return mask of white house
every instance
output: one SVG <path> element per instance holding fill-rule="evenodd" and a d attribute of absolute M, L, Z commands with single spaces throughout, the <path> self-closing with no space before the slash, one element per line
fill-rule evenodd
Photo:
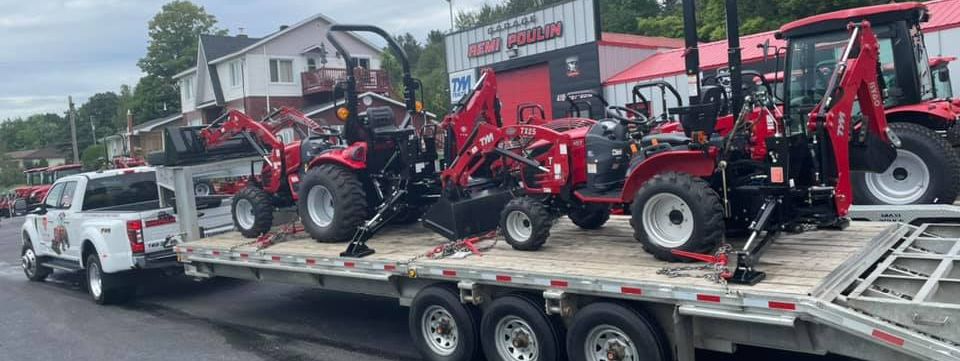
<path fill-rule="evenodd" d="M 334 85 L 346 75 L 344 59 L 326 39 L 327 31 L 334 21 L 320 13 L 291 26 L 281 26 L 279 30 L 260 39 L 242 35 L 230 36 L 200 35 L 196 66 L 174 76 L 180 83 L 182 112 L 187 124 L 196 125 L 211 122 L 226 109 L 239 109 L 258 120 L 280 105 L 302 108 L 331 101 L 334 97 Z M 390 91 L 389 77 L 380 69 L 381 49 L 361 36 L 347 33 L 338 35 L 339 40 L 364 69 L 357 72 L 360 91 L 371 91 L 382 94 Z"/>

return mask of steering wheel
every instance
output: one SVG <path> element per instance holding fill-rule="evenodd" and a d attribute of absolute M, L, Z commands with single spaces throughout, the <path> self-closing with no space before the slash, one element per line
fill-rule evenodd
<path fill-rule="evenodd" d="M 826 86 L 835 70 L 837 64 L 836 61 L 830 60 L 825 60 L 817 63 L 816 66 L 815 73 L 817 77 L 817 80 L 821 82 Z"/>
<path fill-rule="evenodd" d="M 607 107 L 607 115 L 619 121 L 624 124 L 641 125 L 639 126 L 650 124 L 650 119 L 646 115 L 638 111 L 622 106 L 612 105 Z M 628 113 L 634 116 L 634 119 L 627 118 L 624 114 L 624 112 Z"/>

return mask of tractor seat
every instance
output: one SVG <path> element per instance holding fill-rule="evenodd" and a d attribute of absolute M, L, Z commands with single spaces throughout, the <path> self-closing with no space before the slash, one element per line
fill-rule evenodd
<path fill-rule="evenodd" d="M 645 148 L 653 146 L 655 144 L 668 144 L 672 146 L 687 146 L 691 141 L 691 139 L 682 133 L 660 133 L 658 134 L 650 134 L 641 138 L 641 146 Z"/>
<path fill-rule="evenodd" d="M 396 125 L 396 117 L 393 109 L 387 106 L 381 107 L 370 107 L 366 109 L 368 124 L 372 131 L 373 135 L 380 138 L 403 138 L 408 137 L 415 130 L 411 128 L 401 128 Z"/>

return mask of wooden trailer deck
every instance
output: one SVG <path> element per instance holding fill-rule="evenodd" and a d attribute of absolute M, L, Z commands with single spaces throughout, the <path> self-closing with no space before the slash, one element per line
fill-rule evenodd
<path fill-rule="evenodd" d="M 508 272 L 542 274 L 561 274 L 576 278 L 634 280 L 719 290 L 720 286 L 706 279 L 685 277 L 673 278 L 658 273 L 662 268 L 688 265 L 660 261 L 645 252 L 632 236 L 632 230 L 626 217 L 614 217 L 600 230 L 581 230 L 564 218 L 553 228 L 550 238 L 541 250 L 534 252 L 515 251 L 501 238 L 495 247 L 478 256 L 473 255 L 462 259 L 419 259 L 412 265 L 467 268 L 497 272 Z M 776 294 L 808 295 L 832 273 L 839 271 L 844 263 L 870 251 L 869 244 L 897 226 L 890 223 L 854 222 L 845 231 L 821 230 L 795 234 L 782 234 L 763 257 L 758 269 L 767 273 L 767 278 L 756 286 L 730 285 L 731 289 Z M 236 231 L 181 245 L 181 249 L 197 248 L 235 254 L 237 258 L 267 255 L 287 257 L 322 259 L 339 259 L 339 253 L 345 249 L 345 243 L 318 243 L 302 233 L 260 251 L 251 246 L 237 246 L 252 240 L 243 238 Z M 385 229 L 368 243 L 377 253 L 356 262 L 378 262 L 407 265 L 409 260 L 428 251 L 446 241 L 441 237 L 417 225 Z M 742 241 L 732 241 L 735 248 L 742 247 Z"/>

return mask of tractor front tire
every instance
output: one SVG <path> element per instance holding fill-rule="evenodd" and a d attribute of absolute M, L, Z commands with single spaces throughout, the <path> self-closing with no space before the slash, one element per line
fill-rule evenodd
<path fill-rule="evenodd" d="M 275 208 L 271 196 L 262 189 L 251 185 L 236 193 L 233 197 L 231 213 L 233 218 L 234 224 L 241 234 L 247 238 L 255 238 L 269 232 L 273 224 L 273 213 Z"/>
<path fill-rule="evenodd" d="M 344 168 L 334 165 L 320 165 L 308 171 L 304 177 L 298 192 L 298 210 L 305 229 L 314 239 L 320 242 L 338 242 L 349 241 L 366 218 L 368 213 L 366 197 L 362 184 L 355 174 Z"/>
<path fill-rule="evenodd" d="M 854 194 L 854 203 L 858 204 L 881 205 L 952 204 L 960 192 L 960 157 L 947 140 L 931 129 L 912 123 L 893 123 L 888 125 L 901 140 L 901 146 L 897 151 L 897 157 L 889 168 L 882 173 L 854 172 L 851 177 Z"/>
<path fill-rule="evenodd" d="M 610 208 L 608 205 L 592 204 L 584 204 L 569 210 L 568 217 L 574 224 L 583 229 L 590 230 L 598 229 L 604 225 L 610 218 Z"/>
<path fill-rule="evenodd" d="M 718 195 L 704 180 L 684 173 L 669 172 L 657 175 L 644 183 L 638 191 L 631 206 L 631 218 L 630 223 L 634 231 L 634 237 L 643 244 L 644 249 L 658 259 L 673 262 L 687 262 L 693 260 L 673 255 L 673 250 L 701 253 L 708 253 L 714 250 L 721 241 L 725 231 L 723 211 Z"/>
<path fill-rule="evenodd" d="M 506 240 L 515 250 L 532 251 L 540 249 L 549 237 L 554 218 L 544 204 L 531 197 L 520 197 L 510 200 L 501 212 L 500 227 Z"/>

